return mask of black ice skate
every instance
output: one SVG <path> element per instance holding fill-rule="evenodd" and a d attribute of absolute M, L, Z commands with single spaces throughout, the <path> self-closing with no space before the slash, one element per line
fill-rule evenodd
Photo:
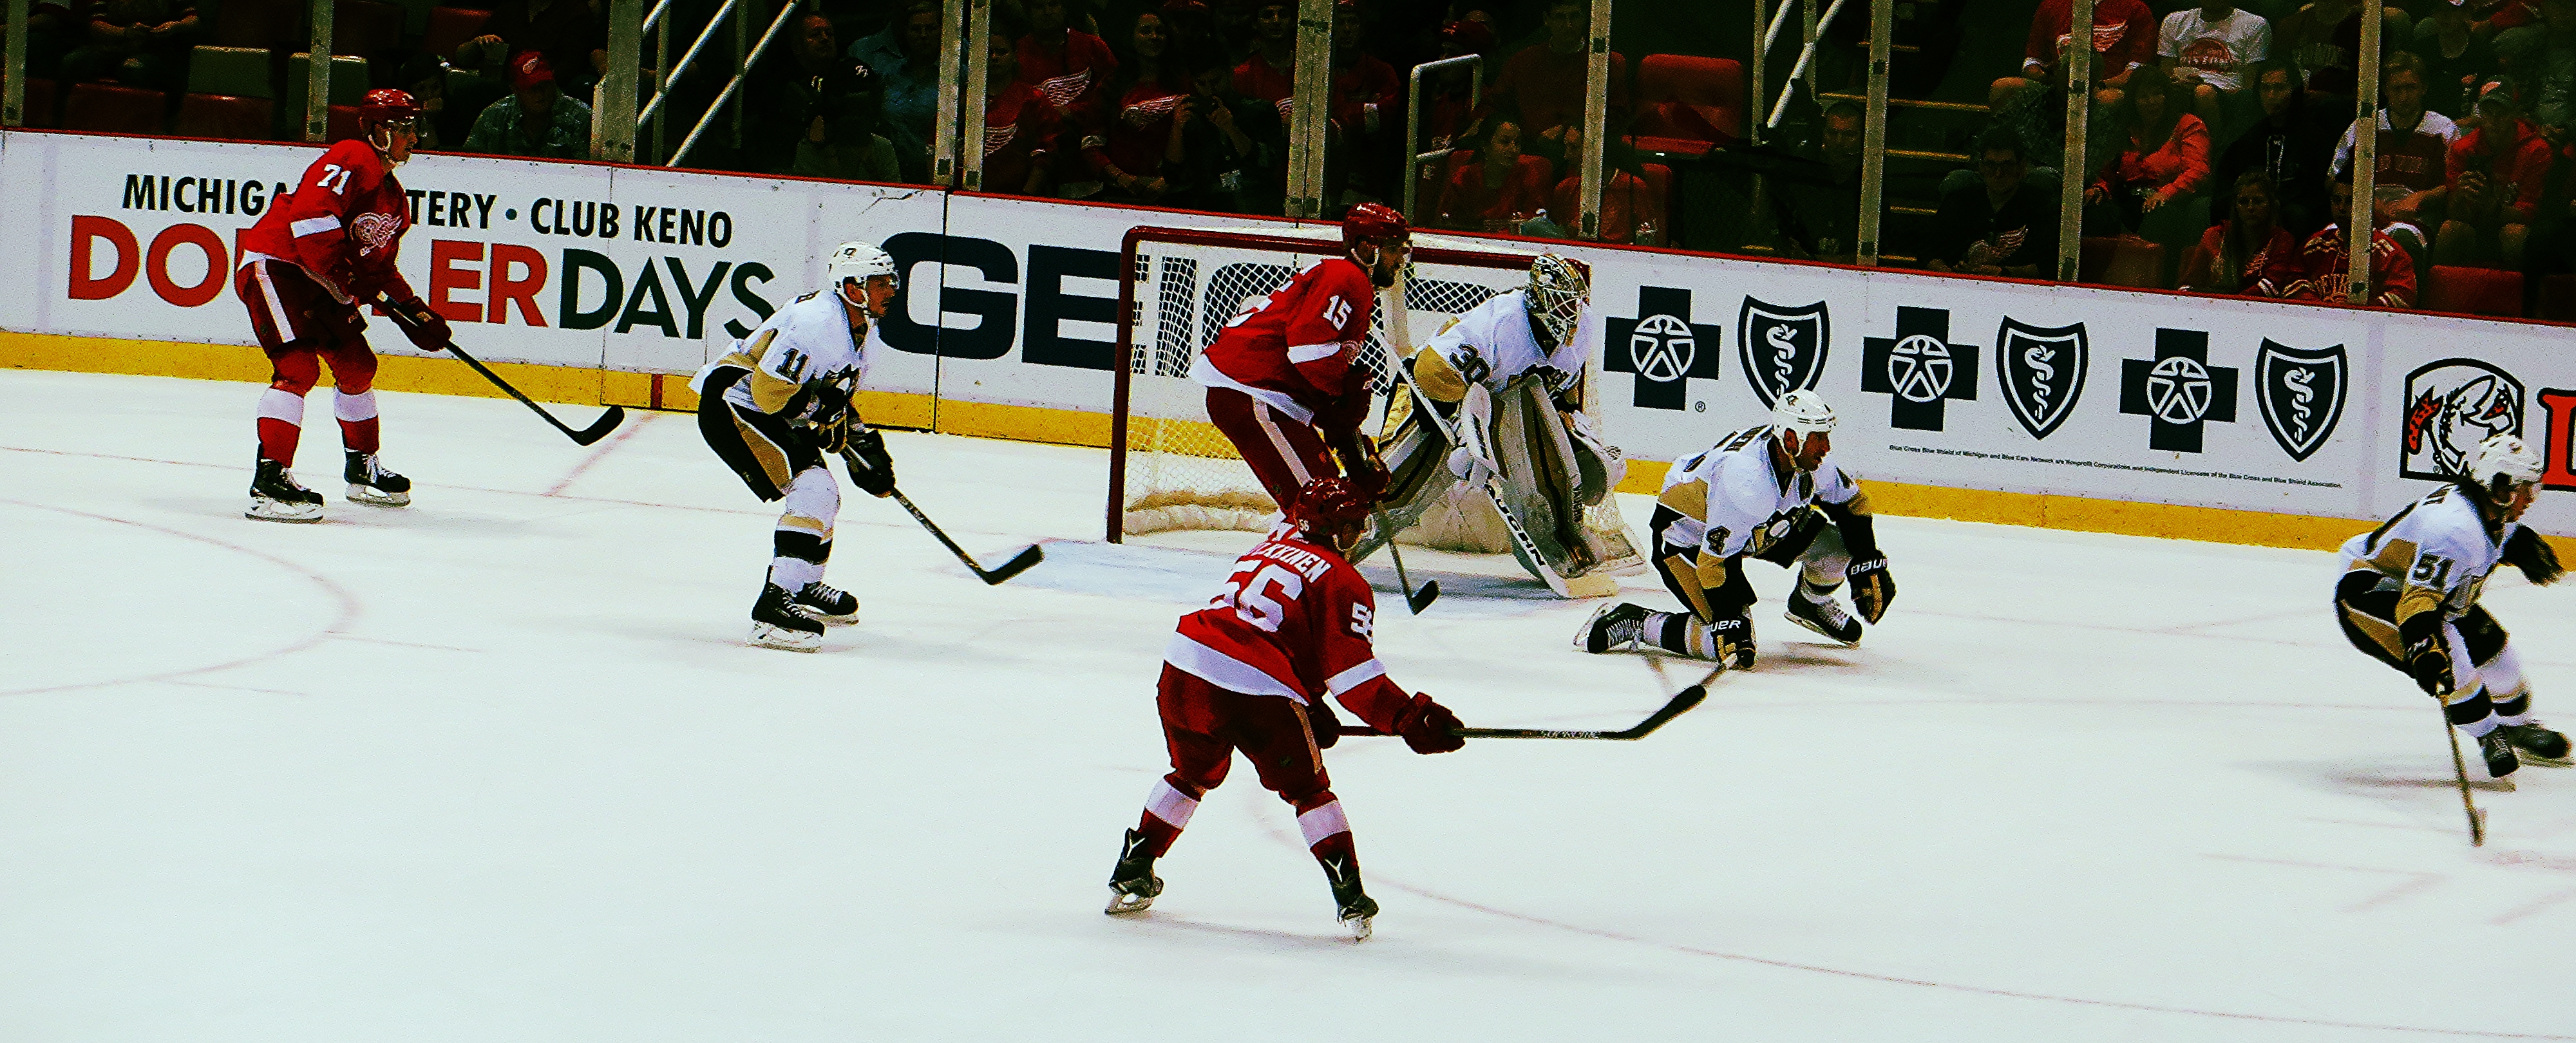
<path fill-rule="evenodd" d="M 1144 854 L 1147 844 L 1146 838 L 1141 832 L 1131 829 L 1126 832 L 1119 857 L 1108 885 L 1113 893 L 1103 913 L 1110 915 L 1131 914 L 1146 911 L 1163 889 L 1163 882 L 1152 874 L 1153 856 Z"/>
<path fill-rule="evenodd" d="M 1833 600 L 1831 589 L 1817 590 L 1801 577 L 1796 590 L 1788 600 L 1785 618 L 1848 647 L 1857 645 L 1862 635 L 1862 624 L 1846 612 Z"/>
<path fill-rule="evenodd" d="M 825 626 L 796 605 L 787 591 L 773 582 L 766 585 L 752 610 L 751 643 L 763 647 L 806 652 L 819 651 Z"/>
<path fill-rule="evenodd" d="M 828 585 L 818 580 L 803 587 L 793 597 L 793 603 L 806 614 L 827 625 L 842 626 L 854 624 L 859 618 L 859 604 L 855 596 Z"/>
<path fill-rule="evenodd" d="M 2490 778 L 2503 780 L 2518 770 L 2520 764 L 2506 727 L 2499 726 L 2478 740 Z"/>
<path fill-rule="evenodd" d="M 245 512 L 246 518 L 294 523 L 318 522 L 322 516 L 323 496 L 298 484 L 282 463 L 257 457 L 254 480 L 250 487 L 251 504 Z"/>
<path fill-rule="evenodd" d="M 1324 867 L 1331 885 L 1339 922 L 1355 941 L 1367 940 L 1373 932 L 1372 919 L 1379 911 L 1378 903 L 1365 894 L 1355 865 L 1346 854 L 1325 860 Z"/>
<path fill-rule="evenodd" d="M 1575 648 L 1595 654 L 1613 651 L 1628 651 L 1637 648 L 1643 639 L 1643 624 L 1650 612 L 1645 608 L 1624 602 L 1608 604 L 1597 608 L 1575 639 Z"/>
<path fill-rule="evenodd" d="M 344 480 L 349 484 L 345 495 L 350 502 L 378 506 L 395 507 L 408 506 L 411 502 L 411 483 L 407 477 L 383 468 L 373 454 L 347 450 L 345 454 Z"/>
<path fill-rule="evenodd" d="M 2500 725 L 2496 732 L 2504 734 L 2508 743 L 2522 756 L 2540 763 L 2561 767 L 2570 765 L 2569 757 L 2570 745 L 2565 735 L 2545 727 L 2535 721 L 2525 725 Z"/>

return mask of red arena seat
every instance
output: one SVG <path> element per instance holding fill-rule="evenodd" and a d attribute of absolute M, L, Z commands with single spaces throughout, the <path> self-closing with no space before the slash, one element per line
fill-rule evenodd
<path fill-rule="evenodd" d="M 2146 288 L 2163 288 L 2162 274 L 2165 246 L 2135 236 L 2083 238 L 2079 251 L 2079 281 L 2088 284 Z"/>
<path fill-rule="evenodd" d="M 24 125 L 31 128 L 53 128 L 56 124 L 55 115 L 57 95 L 55 81 L 43 79 L 30 79 L 24 92 Z"/>
<path fill-rule="evenodd" d="M 2539 296 L 2537 318 L 2565 322 L 2576 321 L 2576 274 L 2563 273 L 2545 276 Z"/>
<path fill-rule="evenodd" d="M 406 12 L 400 5 L 369 0 L 339 0 L 334 5 L 334 41 L 332 50 L 336 54 L 375 57 L 398 49 L 401 45 Z"/>
<path fill-rule="evenodd" d="M 241 140 L 270 140 L 273 136 L 272 130 L 273 102 L 268 99 L 193 93 L 183 97 L 174 131 L 181 136 Z"/>
<path fill-rule="evenodd" d="M 1733 60 L 1682 55 L 1658 54 L 1646 56 L 1640 67 L 1632 143 L 1642 150 L 1698 154 L 1742 136 L 1745 123 L 1745 88 L 1741 64 Z"/>
<path fill-rule="evenodd" d="M 260 48 L 267 49 L 310 37 L 303 31 L 305 5 L 295 0 L 227 0 L 222 5 L 212 43 L 219 46 Z"/>
<path fill-rule="evenodd" d="M 63 129 L 104 133 L 137 134 L 161 134 L 169 97 L 162 92 L 97 83 L 84 83 L 73 87 L 68 96 L 63 119 Z"/>
<path fill-rule="evenodd" d="M 2419 306 L 2422 310 L 2506 317 L 2520 317 L 2523 292 L 2523 277 L 2520 273 L 2482 268 L 2437 265 L 2432 268 L 2429 283 L 2424 289 Z"/>
<path fill-rule="evenodd" d="M 441 59 L 451 59 L 457 47 L 481 34 L 482 27 L 493 16 L 491 11 L 444 7 L 435 7 L 430 10 L 421 46 L 423 52 Z"/>
<path fill-rule="evenodd" d="M 358 106 L 331 105 L 329 109 L 326 127 L 326 143 L 357 139 L 361 136 Z"/>

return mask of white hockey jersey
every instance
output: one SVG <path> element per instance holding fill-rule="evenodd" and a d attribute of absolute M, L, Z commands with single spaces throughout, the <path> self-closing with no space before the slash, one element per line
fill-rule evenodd
<path fill-rule="evenodd" d="M 1699 548 L 1719 558 L 1762 553 L 1772 542 L 1792 534 L 1807 507 L 1818 502 L 1848 505 L 1855 514 L 1870 514 L 1866 496 L 1852 476 L 1837 465 L 1829 451 L 1813 473 L 1775 471 L 1769 448 L 1773 430 L 1766 425 L 1734 433 L 1709 449 L 1677 461 L 1668 473 L 1658 502 L 1681 515 L 1664 529 L 1662 554 Z"/>
<path fill-rule="evenodd" d="M 854 391 L 865 372 L 865 345 L 854 338 L 843 303 L 836 294 L 818 291 L 800 297 L 773 313 L 749 335 L 735 342 L 731 350 L 701 369 L 691 382 L 692 389 L 703 393 L 706 377 L 720 367 L 735 366 L 750 372 L 725 391 L 726 402 L 775 415 L 789 408 L 805 386 L 836 383 L 845 391 Z M 872 324 L 868 342 L 880 343 Z"/>
<path fill-rule="evenodd" d="M 1569 343 L 1557 345 L 1553 352 L 1543 350 L 1535 338 L 1526 310 L 1525 291 L 1513 290 L 1496 295 L 1452 319 L 1420 349 L 1438 354 L 1464 382 L 1482 384 L 1491 392 L 1499 392 L 1512 379 L 1544 368 L 1549 393 L 1559 393 L 1582 377 L 1599 339 L 1599 320 L 1587 306 Z"/>
<path fill-rule="evenodd" d="M 2502 549 L 2520 523 L 2505 523 L 2491 535 L 2472 500 L 2455 486 L 2444 486 L 2427 494 L 2369 533 L 2351 538 L 2339 551 L 2344 573 L 2370 569 L 2400 588 L 2396 619 L 2400 622 L 2425 610 L 2438 608 L 2446 619 L 2458 619 L 2474 606 L 2485 582 L 2502 557 Z"/>

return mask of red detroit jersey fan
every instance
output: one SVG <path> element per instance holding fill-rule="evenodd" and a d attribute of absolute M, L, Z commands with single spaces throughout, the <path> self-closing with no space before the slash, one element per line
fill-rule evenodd
<path fill-rule="evenodd" d="M 1386 731 L 1410 697 L 1389 681 L 1373 650 L 1374 594 L 1363 577 L 1337 553 L 1284 528 L 1239 560 L 1225 587 L 1206 607 L 1183 617 L 1166 651 L 1165 662 L 1220 688 L 1245 694 L 1281 696 L 1304 705 L 1329 693 Z"/>
<path fill-rule="evenodd" d="M 1367 408 L 1365 371 L 1354 381 L 1352 370 L 1369 329 L 1376 290 L 1368 271 L 1346 255 L 1311 263 L 1286 286 L 1266 297 L 1252 297 L 1192 367 L 1190 377 L 1200 385 L 1239 391 L 1298 421 L 1338 433 L 1356 430 Z"/>
<path fill-rule="evenodd" d="M 379 293 L 398 301 L 415 295 L 394 264 L 400 239 L 408 224 L 408 203 L 403 189 L 378 151 L 362 140 L 342 140 L 311 165 L 299 187 L 280 205 L 272 207 L 243 238 L 244 251 L 298 265 L 345 299 L 371 300 Z"/>

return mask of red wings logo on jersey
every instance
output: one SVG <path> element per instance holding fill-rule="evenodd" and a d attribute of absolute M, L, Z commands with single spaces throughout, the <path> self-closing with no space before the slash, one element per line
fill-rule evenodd
<path fill-rule="evenodd" d="M 1015 137 L 1018 128 L 1015 123 L 998 127 L 988 127 L 985 132 L 984 157 L 990 158 L 1008 146 Z"/>
<path fill-rule="evenodd" d="M 1176 94 L 1142 101 L 1124 108 L 1122 118 L 1133 127 L 1141 128 L 1171 115 L 1184 100 L 1184 96 Z"/>
<path fill-rule="evenodd" d="M 1090 69 L 1045 80 L 1036 87 L 1039 93 L 1058 108 L 1066 108 L 1086 90 L 1091 80 Z"/>
<path fill-rule="evenodd" d="M 396 215 L 374 212 L 357 215 L 351 223 L 352 234 L 361 245 L 359 256 L 367 256 L 389 244 L 401 232 L 402 222 Z"/>

